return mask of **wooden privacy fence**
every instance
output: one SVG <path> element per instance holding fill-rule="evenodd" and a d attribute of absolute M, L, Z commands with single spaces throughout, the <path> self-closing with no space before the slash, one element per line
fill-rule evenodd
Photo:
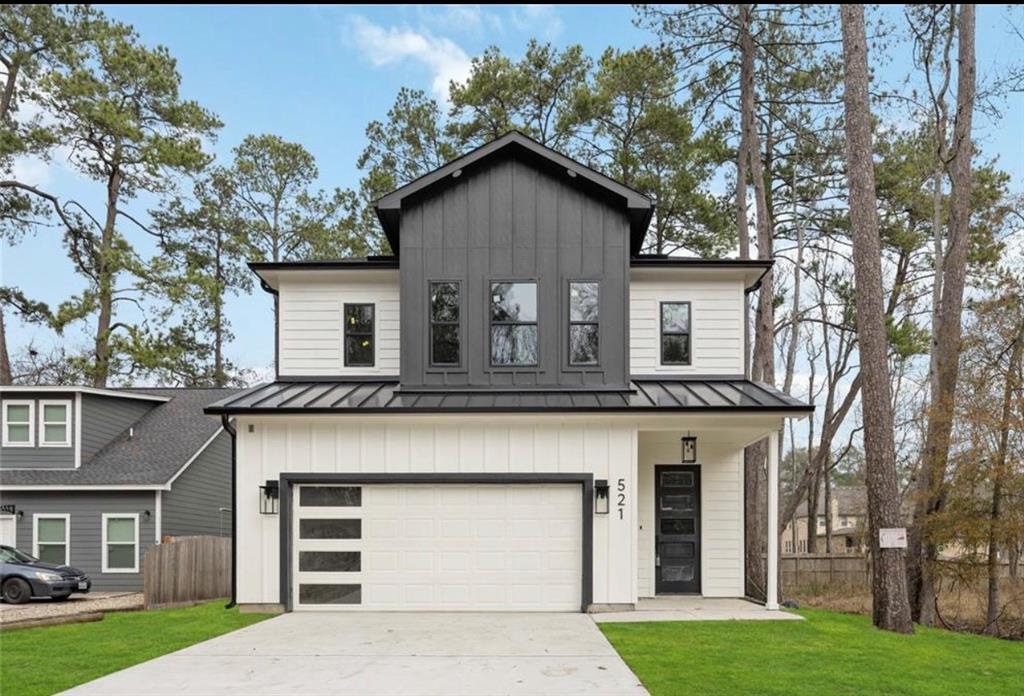
<path fill-rule="evenodd" d="M 170 543 L 165 543 L 151 547 L 143 560 L 144 598 L 146 608 L 185 604 L 197 601 L 229 596 L 231 577 L 230 538 L 210 536 L 177 537 Z"/>
<path fill-rule="evenodd" d="M 780 570 L 782 577 L 783 587 L 795 588 L 800 587 L 838 587 L 861 588 L 870 586 L 870 562 L 864 555 L 844 554 L 804 554 L 800 555 L 783 555 L 780 560 Z"/>

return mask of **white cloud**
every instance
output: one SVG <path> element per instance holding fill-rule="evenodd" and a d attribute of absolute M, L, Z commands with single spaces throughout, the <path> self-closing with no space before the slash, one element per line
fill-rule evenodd
<path fill-rule="evenodd" d="M 480 5 L 416 5 L 416 15 L 422 23 L 445 33 L 459 33 L 478 37 L 488 33 L 502 34 L 504 30 L 504 23 L 500 15 L 486 10 Z"/>
<path fill-rule="evenodd" d="M 448 38 L 434 35 L 426 31 L 416 31 L 407 27 L 382 27 L 359 15 L 353 15 L 347 22 L 346 35 L 364 55 L 369 62 L 376 67 L 387 67 L 409 62 L 419 63 L 430 71 L 432 92 L 439 101 L 447 102 L 449 81 L 463 81 L 469 76 L 471 63 L 470 58 L 460 46 Z"/>
<path fill-rule="evenodd" d="M 517 7 L 511 11 L 511 21 L 516 28 L 522 31 L 536 32 L 548 39 L 553 39 L 559 35 L 563 28 L 563 23 L 554 5 L 548 4 L 525 4 Z"/>

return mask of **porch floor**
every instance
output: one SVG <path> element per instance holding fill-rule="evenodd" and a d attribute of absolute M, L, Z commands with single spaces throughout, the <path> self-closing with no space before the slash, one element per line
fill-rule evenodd
<path fill-rule="evenodd" d="M 804 620 L 801 616 L 783 610 L 771 611 L 759 604 L 744 599 L 726 598 L 707 598 L 696 596 L 664 596 L 652 598 L 640 598 L 634 611 L 595 613 L 590 615 L 596 623 L 625 622 L 753 620 Z"/>

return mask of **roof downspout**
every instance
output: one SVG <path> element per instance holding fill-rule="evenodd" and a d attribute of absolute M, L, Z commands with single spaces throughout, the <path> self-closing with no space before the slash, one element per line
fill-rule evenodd
<path fill-rule="evenodd" d="M 262 276 L 258 276 L 261 289 L 273 296 L 274 308 L 274 348 L 275 380 L 280 377 L 279 368 L 279 344 L 280 340 L 279 333 L 279 291 L 271 286 L 264 280 Z"/>
<path fill-rule="evenodd" d="M 224 609 L 231 609 L 237 605 L 237 487 L 237 431 L 231 423 L 229 414 L 221 414 L 221 421 L 224 429 L 231 436 L 231 525 L 231 591 L 230 600 Z"/>
<path fill-rule="evenodd" d="M 744 378 L 749 379 L 751 374 L 750 355 L 750 330 L 749 321 L 747 320 L 748 312 L 744 310 L 744 373 Z M 744 289 L 744 305 L 749 302 L 749 295 L 760 289 L 763 279 L 771 270 L 774 262 L 766 268 L 752 285 Z"/>

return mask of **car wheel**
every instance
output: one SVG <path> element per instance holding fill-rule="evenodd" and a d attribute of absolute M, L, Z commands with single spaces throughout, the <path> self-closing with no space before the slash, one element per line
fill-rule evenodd
<path fill-rule="evenodd" d="M 21 604 L 31 600 L 31 589 L 29 584 L 24 580 L 20 578 L 11 578 L 4 583 L 2 589 L 2 594 L 3 598 L 7 603 L 14 604 Z"/>

